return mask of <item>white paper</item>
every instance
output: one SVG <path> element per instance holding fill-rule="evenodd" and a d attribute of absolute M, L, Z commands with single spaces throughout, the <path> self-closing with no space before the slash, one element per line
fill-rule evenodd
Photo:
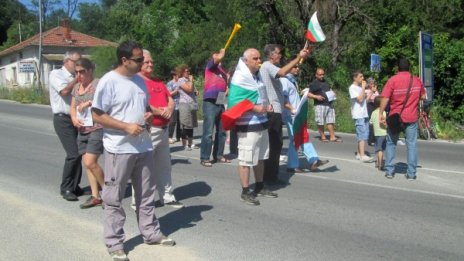
<path fill-rule="evenodd" d="M 335 93 L 331 90 L 327 92 L 326 91 L 326 95 L 329 102 L 332 102 L 330 101 L 336 100 L 336 98 Z"/>
<path fill-rule="evenodd" d="M 223 105 L 227 103 L 227 99 L 225 93 L 226 92 L 219 92 L 217 97 L 216 100 L 216 104 L 221 104 Z"/>
<path fill-rule="evenodd" d="M 83 126 L 86 127 L 91 127 L 95 124 L 93 124 L 93 120 L 91 112 L 91 108 L 90 106 L 82 112 L 79 111 L 78 108 L 76 108 L 77 112 L 77 119 L 82 122 Z"/>

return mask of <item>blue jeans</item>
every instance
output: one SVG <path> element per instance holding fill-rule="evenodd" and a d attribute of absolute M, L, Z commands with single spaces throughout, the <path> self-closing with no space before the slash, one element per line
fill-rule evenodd
<path fill-rule="evenodd" d="M 288 122 L 286 123 L 288 132 L 289 142 L 287 157 L 288 157 L 287 162 L 287 167 L 290 168 L 298 168 L 299 166 L 298 152 L 295 148 L 294 143 L 294 137 L 292 123 Z M 311 165 L 319 159 L 317 153 L 315 149 L 311 142 L 306 143 L 302 144 L 303 152 L 309 164 Z"/>
<path fill-rule="evenodd" d="M 215 104 L 214 102 L 205 100 L 203 103 L 203 115 L 204 119 L 203 126 L 203 132 L 200 149 L 200 156 L 201 160 L 209 160 L 210 158 L 212 148 L 213 146 L 213 159 L 219 159 L 223 157 L 224 149 L 226 138 L 226 134 L 222 126 L 221 119 L 221 115 L 224 111 L 224 106 Z M 213 132 L 213 128 L 216 128 L 214 143 L 212 138 Z"/>
<path fill-rule="evenodd" d="M 407 157 L 407 176 L 412 177 L 416 177 L 417 157 L 417 147 L 416 147 L 418 127 L 417 122 L 408 124 L 404 132 L 406 137 Z M 399 133 L 395 134 L 391 133 L 389 129 L 387 129 L 387 138 L 385 154 L 385 169 L 387 174 L 394 174 L 395 169 L 395 165 L 394 161 L 396 153 L 396 145 L 399 137 Z"/>

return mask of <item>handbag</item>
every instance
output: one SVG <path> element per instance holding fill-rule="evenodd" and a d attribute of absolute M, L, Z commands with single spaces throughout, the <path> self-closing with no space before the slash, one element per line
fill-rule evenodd
<path fill-rule="evenodd" d="M 401 116 L 402 113 L 409 98 L 412 85 L 413 77 L 412 73 L 411 72 L 410 79 L 405 101 L 404 102 L 401 110 L 400 113 L 396 113 L 389 115 L 388 116 L 386 120 L 387 124 L 388 127 L 393 134 L 397 134 L 404 130 L 406 127 L 405 123 L 402 121 Z"/>

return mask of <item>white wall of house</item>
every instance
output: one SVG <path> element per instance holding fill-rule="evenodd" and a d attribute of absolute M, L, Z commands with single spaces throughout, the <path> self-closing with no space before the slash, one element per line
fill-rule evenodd
<path fill-rule="evenodd" d="M 0 86 L 9 88 L 20 87 L 31 87 L 33 84 L 37 73 L 28 72 L 30 73 L 20 72 L 19 68 L 20 66 L 20 61 L 34 61 L 38 67 L 38 46 L 29 46 L 21 50 L 14 52 L 0 58 Z M 44 85 L 48 87 L 48 82 L 49 74 L 53 69 L 61 67 L 63 63 L 62 58 L 63 56 L 49 60 L 45 56 L 52 54 L 63 55 L 65 52 L 70 50 L 70 48 L 64 47 L 45 46 L 42 51 L 42 75 L 41 80 Z M 89 50 L 88 48 L 84 49 L 77 49 L 83 54 L 88 54 Z"/>

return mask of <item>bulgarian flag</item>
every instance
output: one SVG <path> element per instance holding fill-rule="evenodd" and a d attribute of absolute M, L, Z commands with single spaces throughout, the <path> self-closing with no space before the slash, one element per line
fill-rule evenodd
<path fill-rule="evenodd" d="M 307 39 L 312 42 L 321 42 L 325 40 L 327 38 L 322 30 L 317 18 L 317 10 L 312 16 L 309 23 L 308 24 L 307 30 L 305 35 L 306 39 Z"/>
<path fill-rule="evenodd" d="M 244 113 L 252 109 L 254 105 L 257 101 L 259 96 L 258 89 L 258 85 L 254 78 L 249 69 L 240 58 L 233 76 L 231 82 L 229 89 L 228 102 L 228 110 L 221 114 L 221 119 L 222 123 L 225 130 L 232 128 L 236 120 L 241 117 Z"/>
<path fill-rule="evenodd" d="M 298 105 L 296 114 L 293 120 L 293 126 L 292 124 L 294 135 L 294 145 L 297 152 L 299 148 L 302 144 L 310 142 L 309 141 L 309 134 L 307 130 L 308 103 L 308 100 L 307 95 L 309 90 L 306 88 L 304 91 L 303 97 Z"/>

